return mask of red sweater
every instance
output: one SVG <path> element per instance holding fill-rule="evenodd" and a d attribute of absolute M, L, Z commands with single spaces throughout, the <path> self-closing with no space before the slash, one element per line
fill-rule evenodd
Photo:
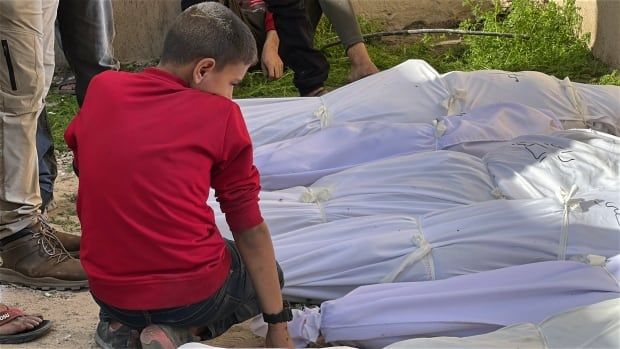
<path fill-rule="evenodd" d="M 254 164 L 251 141 L 239 108 L 235 103 L 225 98 L 189 88 L 179 78 L 152 67 L 140 73 L 106 72 L 97 75 L 90 83 L 84 106 L 65 131 L 65 140 L 74 153 L 79 173 L 77 212 L 82 226 L 81 262 L 88 276 L 91 291 L 95 297 L 114 307 L 132 310 L 164 309 L 196 303 L 213 295 L 223 284 L 230 270 L 230 255 L 215 224 L 213 211 L 206 203 L 210 187 L 214 188 L 222 210 L 232 231 L 241 231 L 258 225 L 262 220 L 258 204 L 259 176 Z"/>

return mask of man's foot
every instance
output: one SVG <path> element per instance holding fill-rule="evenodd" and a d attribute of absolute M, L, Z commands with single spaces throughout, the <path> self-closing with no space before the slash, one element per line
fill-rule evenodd
<path fill-rule="evenodd" d="M 10 308 L 6 305 L 0 304 L 0 344 L 17 344 L 31 341 L 40 337 L 47 333 L 51 328 L 51 322 L 47 320 L 43 320 L 41 316 L 27 315 L 17 308 Z"/>
<path fill-rule="evenodd" d="M 0 256 L 4 262 L 0 268 L 0 282 L 18 284 L 37 289 L 77 290 L 88 287 L 87 277 L 78 259 L 73 259 L 56 235 L 55 231 L 44 221 L 42 217 L 36 224 L 17 233 L 20 237 L 8 242 L 6 237 L 1 247 Z"/>
<path fill-rule="evenodd" d="M 180 328 L 163 325 L 151 325 L 142 330 L 140 337 L 140 341 L 143 349 L 175 349 L 183 344 L 195 341 L 200 341 L 199 337 L 192 335 L 189 328 Z"/>
<path fill-rule="evenodd" d="M 128 348 L 126 349 L 136 348 L 140 348 L 140 340 L 139 342 L 140 335 L 137 331 L 117 322 L 112 322 L 100 321 L 97 326 L 95 337 L 95 341 L 98 346 L 105 349 Z"/>
<path fill-rule="evenodd" d="M 348 77 L 348 82 L 353 82 L 361 79 L 368 76 L 378 73 L 379 70 L 371 61 L 369 64 L 363 65 L 352 65 L 350 73 Z"/>
<path fill-rule="evenodd" d="M 58 93 L 61 94 L 75 94 L 76 84 L 76 79 L 74 75 L 72 74 L 66 74 L 64 78 L 58 84 Z"/>
<path fill-rule="evenodd" d="M 363 42 L 360 42 L 348 48 L 347 55 L 351 63 L 351 70 L 348 79 L 349 82 L 353 82 L 368 76 L 379 72 L 379 70 L 376 66 L 372 61 Z"/>

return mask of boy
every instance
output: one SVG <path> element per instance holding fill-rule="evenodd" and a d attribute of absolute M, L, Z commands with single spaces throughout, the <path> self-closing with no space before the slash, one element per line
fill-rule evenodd
<path fill-rule="evenodd" d="M 253 162 L 252 145 L 239 108 L 231 99 L 234 87 L 242 80 L 249 66 L 256 61 L 256 47 L 253 37 L 243 22 L 224 6 L 217 3 L 204 3 L 189 8 L 176 19 L 166 37 L 159 66 L 139 73 L 105 72 L 92 79 L 83 107 L 67 129 L 65 139 L 75 156 L 75 165 L 80 175 L 77 208 L 82 227 L 81 261 L 88 276 L 92 295 L 101 308 L 100 321 L 95 336 L 96 342 L 104 348 L 137 347 L 137 331 L 142 330 L 139 339 L 142 348 L 174 348 L 188 341 L 217 337 L 233 325 L 263 312 L 263 317 L 270 323 L 266 346 L 292 347 L 286 324 L 290 319 L 290 309 L 282 305 L 281 274 L 276 264 L 268 228 L 263 222 L 258 205 L 259 177 Z M 215 225 L 213 211 L 205 204 L 212 185 L 236 242 L 224 241 Z"/>

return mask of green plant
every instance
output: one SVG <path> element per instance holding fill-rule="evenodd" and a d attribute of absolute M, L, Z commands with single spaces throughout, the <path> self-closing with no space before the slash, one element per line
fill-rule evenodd
<path fill-rule="evenodd" d="M 620 74 L 618 70 L 614 70 L 610 73 L 602 76 L 598 78 L 598 82 L 599 84 L 608 85 L 615 85 L 620 86 Z"/>
<path fill-rule="evenodd" d="M 472 8 L 475 19 L 463 22 L 460 27 L 464 29 L 504 32 L 527 35 L 530 39 L 510 39 L 469 36 L 464 38 L 464 43 L 467 47 L 463 57 L 464 64 L 471 69 L 497 69 L 514 71 L 525 70 L 536 70 L 561 78 L 569 76 L 576 81 L 595 82 L 597 77 L 609 72 L 606 66 L 594 58 L 588 47 L 589 33 L 580 34 L 582 19 L 575 4 L 575 0 L 566 0 L 562 6 L 552 1 L 526 0 L 511 0 L 509 8 L 504 8 L 499 0 L 495 0 L 493 9 L 483 10 L 480 0 L 464 0 Z"/>

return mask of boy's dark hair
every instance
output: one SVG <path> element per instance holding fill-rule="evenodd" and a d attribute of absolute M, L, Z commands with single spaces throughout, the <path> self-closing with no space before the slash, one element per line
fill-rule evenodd
<path fill-rule="evenodd" d="M 161 59 L 161 63 L 170 63 L 182 65 L 191 63 L 204 58 L 213 58 L 216 62 L 216 71 L 229 64 L 241 63 L 251 65 L 257 63 L 257 52 L 255 40 L 250 30 L 243 21 L 224 5 L 216 2 L 206 2 L 189 7 L 176 18 L 166 36 Z"/>

